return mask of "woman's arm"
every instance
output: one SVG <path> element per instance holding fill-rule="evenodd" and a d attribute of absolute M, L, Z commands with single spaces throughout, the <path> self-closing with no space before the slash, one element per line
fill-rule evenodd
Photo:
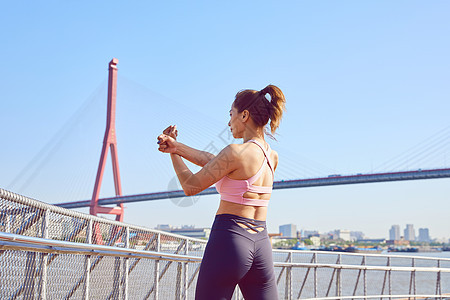
<path fill-rule="evenodd" d="M 215 155 L 205 151 L 198 150 L 181 143 L 178 143 L 176 154 L 177 154 L 181 156 L 191 162 L 197 165 L 202 167 L 204 166 L 215 157 Z"/>
<path fill-rule="evenodd" d="M 174 139 L 172 140 L 169 139 L 161 144 L 159 150 L 163 152 L 174 153 L 179 155 L 191 162 L 197 165 L 202 167 L 208 163 L 212 159 L 216 156 L 215 155 L 205 151 L 198 150 L 178 142 L 176 140 L 178 133 L 177 128 L 176 130 L 176 125 L 170 125 L 163 131 L 163 135 L 171 136 Z"/>
<path fill-rule="evenodd" d="M 180 155 L 172 153 L 171 154 L 172 163 L 180 183 L 186 195 L 191 196 L 196 194 L 204 190 L 212 185 L 228 174 L 237 169 L 240 163 L 238 157 L 237 145 L 229 145 L 221 151 L 218 155 L 213 158 L 197 173 L 192 173 L 186 165 Z"/>

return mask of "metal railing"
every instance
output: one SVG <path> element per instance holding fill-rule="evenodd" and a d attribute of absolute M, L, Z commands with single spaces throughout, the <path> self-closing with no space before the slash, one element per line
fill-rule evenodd
<path fill-rule="evenodd" d="M 390 255 L 319 251 L 307 251 L 273 250 L 279 293 L 281 299 L 357 299 L 384 298 L 392 299 L 405 298 L 413 298 L 417 299 L 450 297 L 450 259 L 407 255 Z"/>
<path fill-rule="evenodd" d="M 4 190 L 0 188 L 0 231 L 3 237 L 0 241 L 0 299 L 163 299 L 191 299 L 195 291 L 196 277 L 207 241 L 118 222 L 65 209 L 48 204 Z M 197 260 L 175 259 L 173 255 L 197 257 Z M 129 253 L 140 253 L 141 256 L 131 257 Z M 142 257 L 143 253 L 148 252 L 148 256 Z M 164 257 L 154 253 L 164 253 Z M 84 252 L 91 249 L 90 253 Z"/>
<path fill-rule="evenodd" d="M 80 213 L 47 204 L 10 192 L 0 189 L 0 299 L 193 299 L 198 272 L 206 241 L 186 237 L 118 222 Z M 450 298 L 450 259 L 399 255 L 361 254 L 315 251 L 273 250 L 274 265 L 280 299 L 365 299 L 434 298 L 439 299 Z M 237 288 L 233 299 L 244 299 Z"/>

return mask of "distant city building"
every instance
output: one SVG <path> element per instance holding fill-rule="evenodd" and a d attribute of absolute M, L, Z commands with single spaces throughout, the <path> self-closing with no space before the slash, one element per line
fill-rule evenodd
<path fill-rule="evenodd" d="M 441 237 L 442 238 L 437 238 L 433 239 L 433 242 L 440 243 L 445 243 L 449 242 L 450 244 L 450 240 L 447 241 L 447 238 Z"/>
<path fill-rule="evenodd" d="M 320 238 L 316 236 L 312 236 L 311 235 L 310 240 L 312 243 L 312 245 L 317 247 L 320 246 Z"/>
<path fill-rule="evenodd" d="M 156 228 L 158 230 L 166 231 L 170 231 L 171 227 L 169 224 L 158 224 Z"/>
<path fill-rule="evenodd" d="M 392 225 L 390 230 L 389 231 L 389 240 L 400 240 L 400 226 L 398 225 Z"/>
<path fill-rule="evenodd" d="M 429 234 L 429 229 L 427 228 L 419 228 L 419 232 L 418 241 L 421 242 L 430 242 L 431 240 Z"/>
<path fill-rule="evenodd" d="M 201 239 L 209 239 L 209 237 L 211 229 L 209 228 L 195 228 L 195 226 L 188 225 L 184 225 L 180 228 L 181 227 L 173 227 L 167 224 L 158 224 L 156 229 L 176 234 L 183 235 L 189 237 Z"/>
<path fill-rule="evenodd" d="M 338 239 L 340 239 L 346 241 L 351 241 L 352 239 L 350 235 L 350 231 L 348 230 L 342 230 L 338 229 L 340 230 L 336 230 L 336 235 L 337 233 Z"/>
<path fill-rule="evenodd" d="M 338 240 L 339 238 L 338 231 L 336 230 L 334 231 L 328 232 L 327 234 L 323 235 L 323 239 L 334 240 Z"/>
<path fill-rule="evenodd" d="M 404 232 L 404 239 L 410 241 L 415 241 L 415 232 L 413 224 L 407 224 L 405 229 Z"/>
<path fill-rule="evenodd" d="M 350 234 L 351 239 L 354 240 L 363 240 L 365 237 L 364 233 L 360 231 L 351 231 Z"/>
<path fill-rule="evenodd" d="M 315 230 L 302 230 L 301 233 L 302 238 L 310 238 L 311 236 L 315 236 L 319 237 L 320 236 L 319 231 Z"/>
<path fill-rule="evenodd" d="M 283 238 L 297 238 L 297 229 L 296 225 L 292 224 L 287 224 L 283 225 L 280 225 L 279 228 L 279 232 L 281 233 Z"/>

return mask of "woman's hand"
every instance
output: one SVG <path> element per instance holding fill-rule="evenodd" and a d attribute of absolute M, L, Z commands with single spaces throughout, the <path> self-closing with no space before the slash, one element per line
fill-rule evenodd
<path fill-rule="evenodd" d="M 167 135 L 171 137 L 176 140 L 178 133 L 176 126 L 177 125 L 171 125 L 167 127 L 163 132 L 163 134 Z"/>
<path fill-rule="evenodd" d="M 176 139 L 178 134 L 178 132 L 176 128 L 176 125 L 169 125 L 164 131 L 163 129 L 163 134 L 157 137 L 159 146 L 158 150 L 165 153 L 175 153 L 177 149 L 176 145 L 177 145 Z"/>
<path fill-rule="evenodd" d="M 157 137 L 159 146 L 158 150 L 165 153 L 176 153 L 178 143 L 173 137 L 166 134 L 162 134 Z"/>

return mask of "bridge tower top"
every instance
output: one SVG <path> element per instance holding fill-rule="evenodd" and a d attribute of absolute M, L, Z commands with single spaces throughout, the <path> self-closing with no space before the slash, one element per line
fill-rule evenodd
<path fill-rule="evenodd" d="M 116 220 L 122 222 L 123 220 L 124 210 L 123 203 L 119 203 L 116 207 L 109 207 L 99 206 L 98 203 L 101 185 L 109 148 L 111 151 L 111 157 L 116 197 L 122 195 L 122 194 L 117 149 L 117 143 L 115 125 L 116 99 L 117 75 L 117 70 L 118 58 L 113 58 L 109 63 L 109 69 L 107 105 L 107 118 L 106 127 L 103 144 L 94 189 L 90 206 L 90 214 L 95 215 L 100 214 L 111 214 L 116 215 Z"/>

